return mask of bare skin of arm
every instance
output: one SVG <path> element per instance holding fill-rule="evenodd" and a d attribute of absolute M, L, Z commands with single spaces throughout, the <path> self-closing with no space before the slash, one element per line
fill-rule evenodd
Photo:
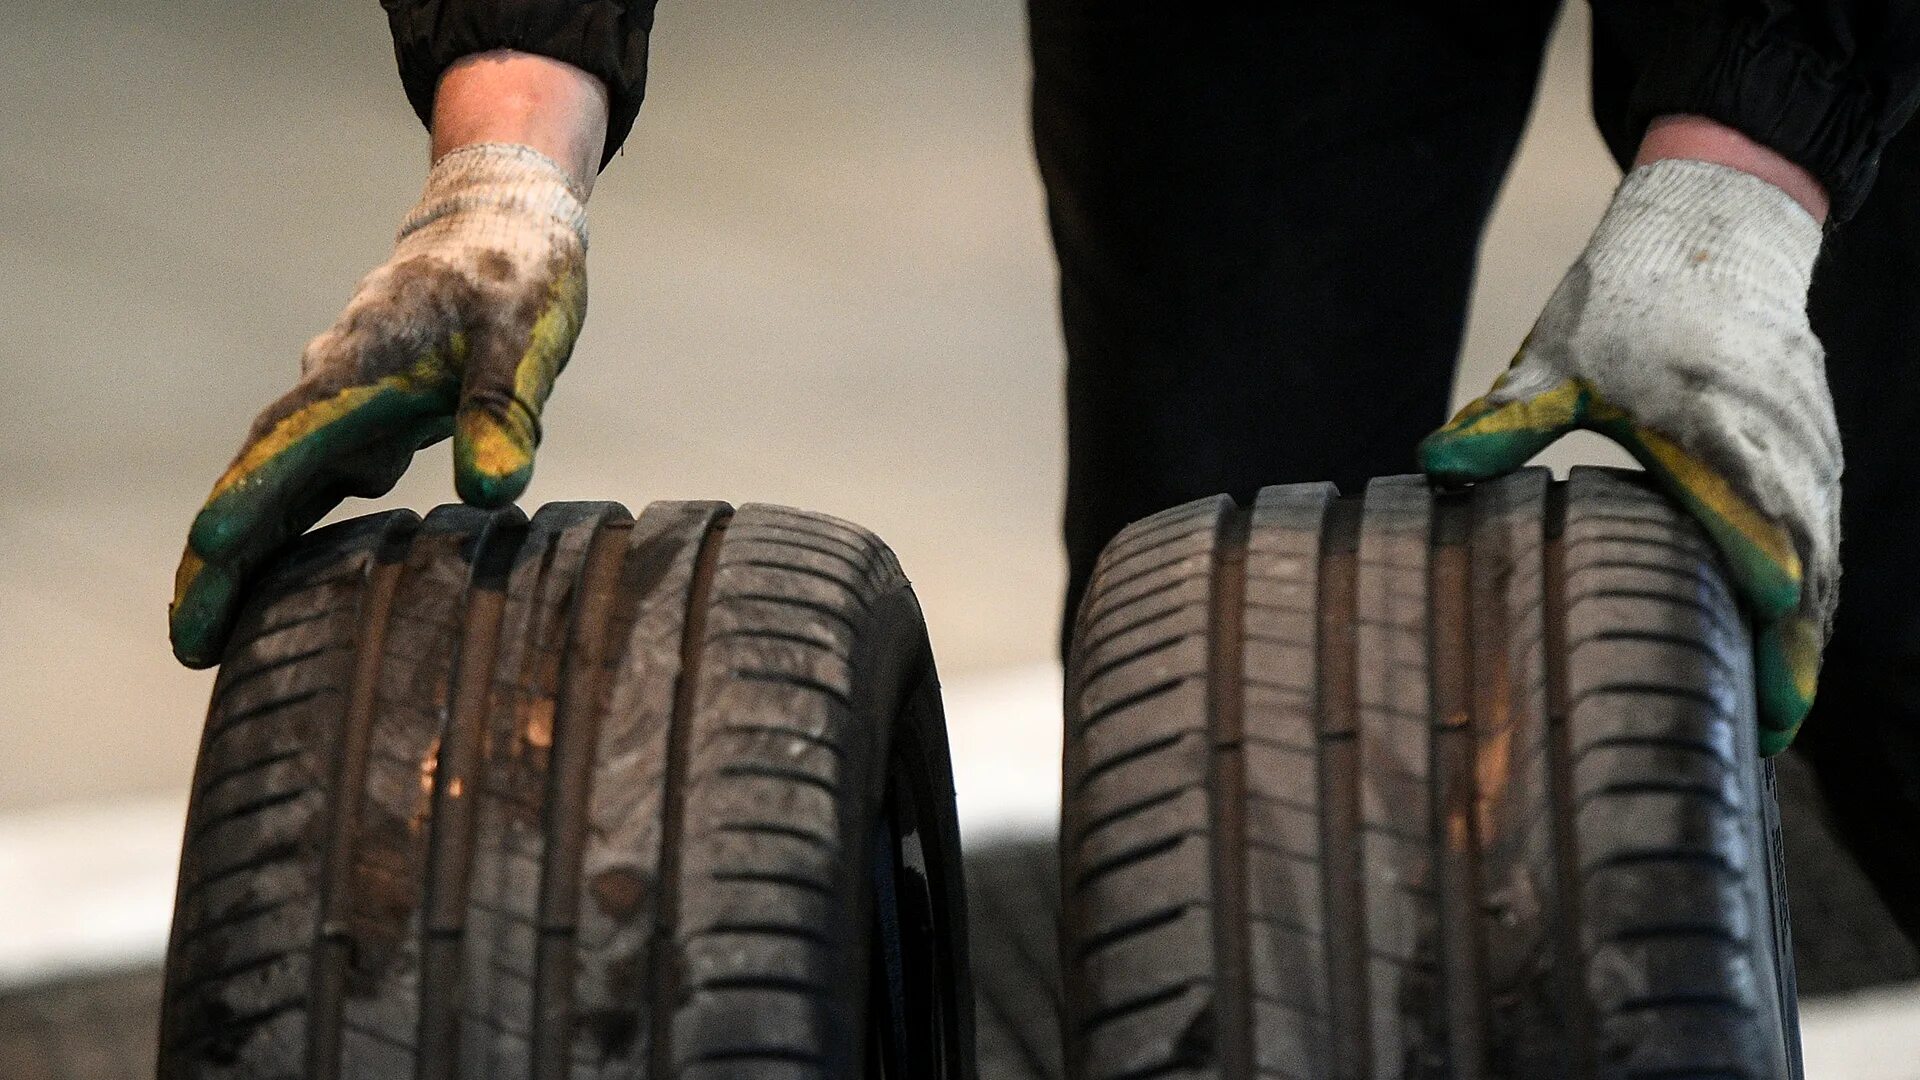
<path fill-rule="evenodd" d="M 458 147 L 487 142 L 527 145 L 562 165 L 584 195 L 591 190 L 600 165 L 608 121 L 608 95 L 601 80 L 566 63 L 533 54 L 498 50 L 462 57 L 443 74 L 435 100 L 432 127 L 431 159 L 435 162 Z"/>
<path fill-rule="evenodd" d="M 1829 197 L 1823 185 L 1807 170 L 1740 132 L 1703 116 L 1678 114 L 1656 117 L 1650 125 L 1633 163 L 1635 167 L 1670 159 L 1699 160 L 1743 171 L 1775 185 L 1798 203 L 1819 223 L 1824 224 L 1829 212 Z"/>

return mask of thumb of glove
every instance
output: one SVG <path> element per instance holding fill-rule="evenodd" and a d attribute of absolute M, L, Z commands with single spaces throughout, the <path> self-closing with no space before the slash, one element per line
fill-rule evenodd
<path fill-rule="evenodd" d="M 1530 362 L 1523 343 L 1520 360 L 1499 378 L 1489 393 L 1464 406 L 1449 423 L 1423 440 L 1417 450 L 1422 470 L 1441 484 L 1462 484 L 1490 479 L 1515 471 L 1548 446 L 1585 423 L 1589 402 L 1588 389 L 1576 379 L 1566 378 Z"/>

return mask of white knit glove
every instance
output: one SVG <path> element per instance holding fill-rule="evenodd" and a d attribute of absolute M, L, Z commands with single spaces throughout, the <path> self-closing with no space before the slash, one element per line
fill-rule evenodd
<path fill-rule="evenodd" d="M 1805 300 L 1822 233 L 1813 218 L 1783 191 L 1742 171 L 1700 161 L 1664 160 L 1637 168 L 1626 177 L 1586 250 L 1555 291 L 1513 363 L 1490 390 L 1421 444 L 1422 467 L 1442 483 L 1486 479 L 1515 469 L 1570 430 L 1591 428 L 1619 442 L 1702 523 L 1720 549 L 1760 628 L 1755 647 L 1764 753 L 1787 746 L 1809 707 L 1837 594 L 1841 449 L 1820 346 L 1809 327 Z"/>
<path fill-rule="evenodd" d="M 456 487 L 464 500 L 487 507 L 516 499 L 530 479 L 542 407 L 571 350 L 585 314 L 587 237 L 584 197 L 557 163 L 526 146 L 486 143 L 450 151 L 432 167 L 420 202 L 405 218 L 392 256 L 363 279 L 337 322 L 307 345 L 297 386 L 264 411 L 194 522 L 177 577 L 169 624 L 176 656 L 192 667 L 217 663 L 243 579 L 253 567 L 350 495 L 375 496 L 392 488 L 417 449 L 453 434 Z"/>

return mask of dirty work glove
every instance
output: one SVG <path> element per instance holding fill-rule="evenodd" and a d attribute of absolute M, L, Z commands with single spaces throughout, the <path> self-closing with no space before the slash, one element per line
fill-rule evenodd
<path fill-rule="evenodd" d="M 1824 370 L 1823 350 L 1808 326 L 1805 298 L 1822 233 L 1812 217 L 1780 189 L 1747 173 L 1705 162 L 1663 159 L 1629 173 L 1588 247 L 1555 291 L 1508 372 L 1419 448 L 1424 470 L 1443 483 L 1481 480 L 1509 472 L 1569 431 L 1584 427 L 1621 443 L 1705 527 L 1724 557 L 1734 584 L 1755 617 L 1762 753 L 1776 753 L 1790 742 L 1810 704 L 1837 594 L 1841 449 Z"/>
<path fill-rule="evenodd" d="M 174 653 L 188 667 L 217 664 L 242 586 L 250 570 L 349 496 L 375 497 L 392 488 L 418 448 L 454 435 L 455 481 L 460 498 L 480 506 L 506 505 L 522 492 L 530 479 L 542 405 L 570 353 L 584 316 L 586 231 L 584 199 L 557 163 L 525 146 L 484 142 L 447 153 L 432 167 L 421 200 L 403 221 L 392 257 L 364 278 L 337 323 L 306 346 L 298 385 L 257 417 L 244 445 L 195 519 L 177 575 L 169 621 Z"/>

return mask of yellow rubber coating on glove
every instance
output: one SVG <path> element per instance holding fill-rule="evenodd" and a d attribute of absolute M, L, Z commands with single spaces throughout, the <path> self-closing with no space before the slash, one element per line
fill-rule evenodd
<path fill-rule="evenodd" d="M 200 577 L 205 567 L 205 561 L 189 547 L 183 554 L 176 570 L 176 574 L 173 595 L 169 608 L 170 613 L 181 610 L 192 587 Z"/>
<path fill-rule="evenodd" d="M 496 397 L 483 398 L 484 404 L 461 408 L 456 423 L 456 487 L 464 500 L 483 506 L 503 505 L 521 495 L 530 480 L 539 437 L 539 415 L 571 353 L 584 318 L 585 280 L 581 272 L 560 275 L 548 288 L 548 303 L 530 327 L 526 346 L 513 367 L 511 395 L 503 402 Z"/>
<path fill-rule="evenodd" d="M 1790 533 L 1763 516 L 1716 471 L 1657 432 L 1635 425 L 1618 413 L 1618 420 L 1598 421 L 1592 427 L 1621 443 L 1670 491 L 1707 530 L 1726 557 L 1739 589 L 1763 621 L 1782 617 L 1797 606 L 1803 569 Z"/>
<path fill-rule="evenodd" d="M 1587 403 L 1587 390 L 1578 380 L 1570 380 L 1534 397 L 1506 403 L 1495 403 L 1486 395 L 1467 404 L 1436 436 L 1455 441 L 1479 437 L 1521 434 L 1556 437 L 1575 428 L 1582 420 Z M 1504 373 L 1494 387 L 1496 392 L 1508 377 Z"/>
<path fill-rule="evenodd" d="M 370 384 L 347 387 L 333 395 L 301 407 L 280 421 L 261 438 L 247 446 L 216 482 L 207 500 L 209 504 L 233 491 L 246 488 L 276 459 L 364 406 L 385 391 L 415 392 L 424 383 L 432 382 L 442 367 L 437 356 L 430 355 L 408 372 L 384 377 Z"/>

